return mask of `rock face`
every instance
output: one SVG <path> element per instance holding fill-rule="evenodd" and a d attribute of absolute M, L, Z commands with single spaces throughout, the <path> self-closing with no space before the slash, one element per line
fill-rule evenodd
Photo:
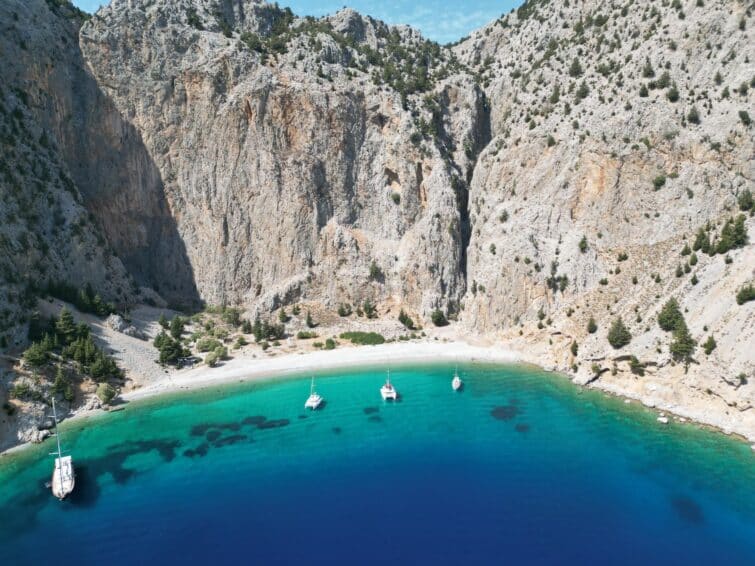
<path fill-rule="evenodd" d="M 437 47 L 407 27 L 391 27 L 346 9 L 323 19 L 298 18 L 289 11 L 253 0 L 114 0 L 88 21 L 58 0 L 7 0 L 0 5 L 2 92 L 3 192 L 0 257 L 9 297 L 5 328 L 16 328 L 34 296 L 33 280 L 89 281 L 106 299 L 127 303 L 149 300 L 187 306 L 200 303 L 241 305 L 253 314 L 304 300 L 330 307 L 370 299 L 393 318 L 401 306 L 426 321 L 436 307 L 448 312 L 468 331 L 502 340 L 542 365 L 573 373 L 576 379 L 702 419 L 712 406 L 723 426 L 755 432 L 755 302 L 736 305 L 735 292 L 755 277 L 755 247 L 750 242 L 716 254 L 694 245 L 699 230 L 714 250 L 723 239 L 725 223 L 742 212 L 743 232 L 753 233 L 752 212 L 739 210 L 746 191 L 755 192 L 755 127 L 750 123 L 755 93 L 755 48 L 749 3 L 736 0 L 637 2 L 533 0 L 452 47 Z M 679 301 L 691 334 L 700 344 L 712 334 L 718 345 L 708 356 L 697 346 L 688 370 L 669 355 L 670 334 L 657 327 L 657 311 L 671 297 Z M 630 343 L 615 351 L 605 338 L 610 324 L 620 316 L 633 336 Z M 696 253 L 681 255 L 687 243 Z M 586 330 L 592 317 L 598 331 Z"/>
<path fill-rule="evenodd" d="M 468 284 L 463 321 L 471 330 L 494 332 L 525 350 L 535 347 L 540 364 L 549 359 L 557 369 L 576 372 L 579 380 L 660 403 L 700 419 L 715 404 L 727 423 L 744 422 L 755 432 L 755 356 L 746 345 L 755 343 L 755 313 L 751 305 L 736 305 L 735 291 L 753 278 L 755 259 L 752 244 L 722 254 L 681 254 L 702 227 L 715 240 L 726 220 L 739 214 L 738 197 L 752 189 L 755 172 L 753 127 L 742 113 L 754 108 L 755 52 L 747 3 L 722 1 L 660 3 L 643 1 L 632 5 L 589 0 L 570 3 L 535 1 L 484 28 L 453 48 L 459 57 L 480 75 L 490 102 L 492 138 L 477 162 L 469 192 L 472 233 L 468 253 Z M 708 356 L 698 347 L 688 372 L 668 356 L 671 336 L 660 329 L 655 319 L 662 305 L 671 297 L 679 300 L 691 333 L 701 343 L 712 334 L 719 346 Z M 610 323 L 620 316 L 634 335 L 630 344 L 616 351 L 605 340 Z M 630 354 L 647 364 L 645 377 L 629 372 Z M 753 233 L 752 213 L 745 212 L 745 230 Z M 590 316 L 599 329 L 592 335 L 587 330 Z M 574 341 L 578 346 L 578 357 L 571 352 Z"/>
<path fill-rule="evenodd" d="M 162 2 L 117 0 L 98 12 L 81 30 L 81 47 L 94 76 L 124 117 L 139 131 L 152 161 L 156 165 L 201 297 L 209 303 L 239 304 L 268 309 L 303 298 L 332 305 L 365 300 L 406 302 L 423 312 L 458 304 L 464 291 L 461 199 L 469 156 L 436 143 L 417 143 L 415 116 L 429 113 L 418 104 L 419 93 L 407 101 L 393 88 L 374 84 L 370 76 L 381 68 L 368 62 L 368 52 L 379 59 L 391 41 L 407 50 L 425 44 L 413 30 L 391 30 L 348 9 L 320 22 L 292 18 L 288 12 L 254 2 Z M 441 101 L 435 120 L 451 140 L 475 139 L 483 129 L 485 117 L 482 91 L 464 74 L 429 85 L 423 92 Z M 245 37 L 264 38 L 270 28 L 285 26 L 285 54 L 253 49 Z M 442 52 L 431 65 L 438 66 L 451 54 Z M 447 105 L 458 107 L 458 115 L 451 116 Z"/>

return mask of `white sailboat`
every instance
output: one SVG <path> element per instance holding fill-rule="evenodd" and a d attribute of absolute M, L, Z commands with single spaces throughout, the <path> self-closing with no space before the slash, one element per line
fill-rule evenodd
<path fill-rule="evenodd" d="M 314 387 L 314 377 L 312 377 L 310 395 L 305 403 L 305 409 L 308 408 L 312 410 L 316 410 L 322 403 L 323 399 L 320 395 L 315 392 Z"/>
<path fill-rule="evenodd" d="M 386 383 L 381 387 L 380 392 L 383 400 L 397 400 L 398 394 L 396 390 L 390 382 L 390 370 L 388 370 Z"/>
<path fill-rule="evenodd" d="M 75 476 L 73 464 L 71 455 L 63 456 L 61 446 L 60 439 L 57 426 L 58 422 L 55 406 L 55 402 L 53 397 L 52 403 L 55 428 L 55 435 L 57 442 L 57 451 L 50 454 L 56 456 L 55 464 L 52 476 L 51 487 L 54 496 L 61 500 L 65 499 L 73 490 L 75 485 Z"/>
<path fill-rule="evenodd" d="M 456 366 L 455 372 L 452 381 L 452 387 L 454 391 L 459 391 L 463 386 L 463 382 L 460 377 L 458 373 L 458 366 Z"/>

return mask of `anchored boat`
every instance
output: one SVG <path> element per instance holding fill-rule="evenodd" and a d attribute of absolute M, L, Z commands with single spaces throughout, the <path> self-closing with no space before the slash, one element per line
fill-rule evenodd
<path fill-rule="evenodd" d="M 305 404 L 305 409 L 308 408 L 312 410 L 316 410 L 322 403 L 323 399 L 320 395 L 315 392 L 314 387 L 314 377 L 312 377 L 310 395 Z"/>
<path fill-rule="evenodd" d="M 463 386 L 463 382 L 458 374 L 458 366 L 456 366 L 455 372 L 452 381 L 452 387 L 454 391 L 459 391 Z"/>
<path fill-rule="evenodd" d="M 73 491 L 75 484 L 75 475 L 72 458 L 70 455 L 63 457 L 58 429 L 58 421 L 55 406 L 55 402 L 53 397 L 52 401 L 55 430 L 55 435 L 57 443 L 57 451 L 50 454 L 56 456 L 55 461 L 51 484 L 52 493 L 60 500 L 64 499 Z"/>
<path fill-rule="evenodd" d="M 398 394 L 396 390 L 390 382 L 390 372 L 388 369 L 387 379 L 385 384 L 381 387 L 380 392 L 383 400 L 397 400 Z"/>

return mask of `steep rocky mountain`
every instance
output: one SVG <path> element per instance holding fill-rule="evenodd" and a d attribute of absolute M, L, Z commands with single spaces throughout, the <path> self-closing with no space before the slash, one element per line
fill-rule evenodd
<path fill-rule="evenodd" d="M 457 306 L 464 291 L 465 176 L 477 148 L 485 143 L 487 116 L 482 92 L 449 53 L 422 39 L 411 29 L 392 28 L 347 10 L 321 20 L 295 18 L 289 11 L 256 2 L 206 0 L 189 2 L 117 1 L 99 11 L 81 30 L 81 48 L 99 85 L 139 132 L 160 177 L 202 299 L 213 304 L 238 304 L 269 309 L 305 298 L 329 305 L 358 301 L 405 302 L 422 311 Z M 417 130 L 422 125 L 436 137 Z"/>
<path fill-rule="evenodd" d="M 492 140 L 480 155 L 470 186 L 470 239 L 464 322 L 475 331 L 502 331 L 502 337 L 545 347 L 538 359 L 550 357 L 555 367 L 576 372 L 583 382 L 599 378 L 601 386 L 683 405 L 719 403 L 735 422 L 741 418 L 753 423 L 753 354 L 747 344 L 755 344 L 755 311 L 735 302 L 736 291 L 754 278 L 754 246 L 735 247 L 721 243 L 726 222 L 742 213 L 745 230 L 753 231 L 752 211 L 740 211 L 739 202 L 753 189 L 755 137 L 750 118 L 755 98 L 755 43 L 752 36 L 751 1 L 617 2 L 597 0 L 554 2 L 535 0 L 480 30 L 453 48 L 459 58 L 478 73 L 490 103 Z M 701 343 L 712 334 L 719 347 L 708 356 L 698 347 L 689 370 L 672 363 L 669 351 L 672 336 L 659 328 L 655 317 L 669 297 L 679 301 L 692 335 Z M 605 339 L 610 323 L 620 316 L 634 337 L 628 346 L 615 350 Z M 631 354 L 648 368 L 630 371 Z M 700 251 L 699 231 L 713 252 Z M 663 375 L 661 380 L 639 378 L 639 372 Z M 599 328 L 593 335 L 587 331 L 590 316 Z"/>
<path fill-rule="evenodd" d="M 532 0 L 453 46 L 439 47 L 408 27 L 392 27 L 346 9 L 325 18 L 300 18 L 283 8 L 253 0 L 115 0 L 88 19 L 61 0 L 7 0 L 0 5 L 2 89 L 2 257 L 8 306 L 3 312 L 5 334 L 20 343 L 25 315 L 46 281 L 92 286 L 105 300 L 125 304 L 149 302 L 191 307 L 204 303 L 242 306 L 253 315 L 302 301 L 335 310 L 340 303 L 376 302 L 380 313 L 394 319 L 400 306 L 428 324 L 432 310 L 441 309 L 466 333 L 483 335 L 524 352 L 531 360 L 575 375 L 577 380 L 644 399 L 702 420 L 713 410 L 724 426 L 755 435 L 755 301 L 737 305 L 736 292 L 755 278 L 752 207 L 746 196 L 755 191 L 755 42 L 752 38 L 752 3 L 739 0 Z M 678 301 L 690 335 L 699 343 L 690 356 L 671 355 L 672 333 L 660 329 L 656 315 L 671 297 Z M 610 345 L 607 331 L 620 317 L 632 338 Z M 699 345 L 713 335 L 718 346 L 707 355 Z"/>

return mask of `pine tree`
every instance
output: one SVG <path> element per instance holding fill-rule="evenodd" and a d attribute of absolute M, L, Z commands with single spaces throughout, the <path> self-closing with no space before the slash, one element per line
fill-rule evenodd
<path fill-rule="evenodd" d="M 630 343 L 632 337 L 630 332 L 623 322 L 622 318 L 620 317 L 613 322 L 608 334 L 608 340 L 611 346 L 615 349 L 619 349 Z"/>
<path fill-rule="evenodd" d="M 695 341 L 690 334 L 687 326 L 683 318 L 678 318 L 672 334 L 673 339 L 670 345 L 670 351 L 674 359 L 685 364 L 685 370 L 689 367 L 696 345 Z"/>
<path fill-rule="evenodd" d="M 678 302 L 675 298 L 670 298 L 664 305 L 658 315 L 658 322 L 661 329 L 668 332 L 674 329 L 679 320 L 683 320 L 683 316 L 680 310 Z"/>
<path fill-rule="evenodd" d="M 177 316 L 173 316 L 175 317 L 171 320 L 170 327 L 170 331 L 171 335 L 174 339 L 179 340 L 183 332 L 184 323 L 181 317 Z"/>
<path fill-rule="evenodd" d="M 76 326 L 72 315 L 67 308 L 63 307 L 60 312 L 59 318 L 56 324 L 56 333 L 62 338 L 64 343 L 68 344 L 74 340 L 76 336 Z"/>
<path fill-rule="evenodd" d="M 582 75 L 583 71 L 579 60 L 575 57 L 573 60 L 569 69 L 569 75 L 572 77 L 578 77 Z"/>

